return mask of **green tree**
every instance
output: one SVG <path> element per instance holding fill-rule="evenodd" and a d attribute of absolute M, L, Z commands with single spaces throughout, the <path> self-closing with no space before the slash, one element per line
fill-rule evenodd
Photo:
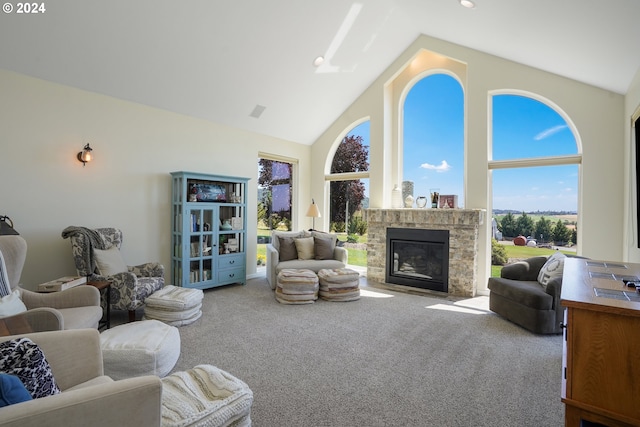
<path fill-rule="evenodd" d="M 508 211 L 507 215 L 502 218 L 500 222 L 500 226 L 504 237 L 516 237 L 517 233 L 516 228 L 516 222 L 514 217 L 512 213 Z"/>
<path fill-rule="evenodd" d="M 577 244 L 577 228 L 573 228 L 573 230 L 571 230 L 571 235 L 570 240 L 573 244 Z"/>
<path fill-rule="evenodd" d="M 330 222 L 347 222 L 348 218 L 344 218 L 348 202 L 348 214 L 350 218 L 355 212 L 361 209 L 362 202 L 365 197 L 365 187 L 363 183 L 359 180 L 339 181 L 331 181 L 330 186 L 331 201 L 330 208 Z M 338 147 L 334 156 L 331 170 L 331 174 L 353 172 L 368 171 L 369 167 L 368 156 L 368 147 L 363 145 L 363 138 L 359 136 L 347 135 Z"/>
<path fill-rule="evenodd" d="M 553 230 L 553 237 L 554 243 L 559 244 L 568 242 L 571 236 L 570 232 L 569 230 L 561 219 L 558 219 Z"/>
<path fill-rule="evenodd" d="M 530 217 L 523 211 L 520 217 L 516 221 L 516 230 L 517 234 L 524 236 L 530 236 L 534 234 L 535 229 L 533 219 Z"/>
<path fill-rule="evenodd" d="M 551 221 L 547 219 L 542 215 L 535 225 L 535 238 L 541 242 L 550 241 L 553 237 L 552 232 L 553 234 L 553 225 Z"/>
<path fill-rule="evenodd" d="M 288 203 L 288 209 L 282 209 L 277 212 L 273 211 L 273 187 L 291 186 L 292 165 L 289 163 L 280 162 L 268 159 L 259 158 L 259 175 L 258 179 L 259 193 L 259 201 L 263 206 L 263 212 L 259 212 L 259 220 L 264 219 L 270 229 L 274 229 L 283 220 L 291 221 L 291 208 L 290 189 L 288 192 L 289 196 L 289 200 L 280 200 L 280 207 L 284 203 Z M 264 215 L 261 219 L 260 215 Z"/>
<path fill-rule="evenodd" d="M 491 246 L 492 251 L 491 260 L 491 265 L 504 265 L 508 262 L 508 258 L 505 247 L 499 243 L 496 239 L 492 239 Z"/>

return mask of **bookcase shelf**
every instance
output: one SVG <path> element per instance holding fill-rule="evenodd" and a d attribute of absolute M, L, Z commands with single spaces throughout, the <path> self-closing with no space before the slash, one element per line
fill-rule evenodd
<path fill-rule="evenodd" d="M 180 171 L 171 173 L 172 179 L 172 222 L 171 229 L 172 243 L 171 272 L 174 285 L 183 287 L 204 289 L 234 283 L 246 284 L 246 194 L 248 178 L 234 177 Z"/>

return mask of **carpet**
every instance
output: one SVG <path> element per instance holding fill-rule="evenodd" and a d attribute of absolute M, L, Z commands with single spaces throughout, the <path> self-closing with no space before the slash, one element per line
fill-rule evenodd
<path fill-rule="evenodd" d="M 231 285 L 204 291 L 202 317 L 192 324 L 180 328 L 182 351 L 174 371 L 186 370 L 200 364 L 213 364 L 246 382 L 255 394 L 251 416 L 254 426 L 491 426 L 563 426 L 564 408 L 560 400 L 561 380 L 562 337 L 534 335 L 488 311 L 488 298 L 460 299 L 415 295 L 363 285 L 360 300 L 349 302 L 332 302 L 321 300 L 309 305 L 285 305 L 278 303 L 265 278 L 251 279 L 246 285 Z"/>

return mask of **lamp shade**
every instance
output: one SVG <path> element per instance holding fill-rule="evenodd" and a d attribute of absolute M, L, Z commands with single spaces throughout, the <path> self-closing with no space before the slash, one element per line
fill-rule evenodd
<path fill-rule="evenodd" d="M 321 217 L 321 215 L 319 210 L 312 198 L 312 203 L 309 208 L 306 214 L 307 217 L 312 217 L 314 218 Z"/>

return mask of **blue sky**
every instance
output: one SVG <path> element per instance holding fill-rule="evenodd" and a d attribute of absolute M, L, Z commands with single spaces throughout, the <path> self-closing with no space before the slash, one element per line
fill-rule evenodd
<path fill-rule="evenodd" d="M 441 194 L 458 194 L 459 205 L 463 206 L 464 141 L 463 126 L 463 92 L 458 82 L 450 76 L 437 74 L 425 78 L 418 82 L 408 94 L 404 108 L 404 161 L 403 180 L 414 181 L 414 196 L 428 195 L 433 188 L 439 188 Z M 577 150 L 574 137 L 563 118 L 548 106 L 534 99 L 511 95 L 500 95 L 493 98 L 493 160 L 500 160 L 570 154 L 575 154 Z M 578 165 L 511 169 L 493 170 L 493 209 L 512 209 L 520 211 L 577 211 Z M 357 127 L 350 133 L 362 135 L 367 145 L 369 141 L 369 126 L 368 122 Z"/>

